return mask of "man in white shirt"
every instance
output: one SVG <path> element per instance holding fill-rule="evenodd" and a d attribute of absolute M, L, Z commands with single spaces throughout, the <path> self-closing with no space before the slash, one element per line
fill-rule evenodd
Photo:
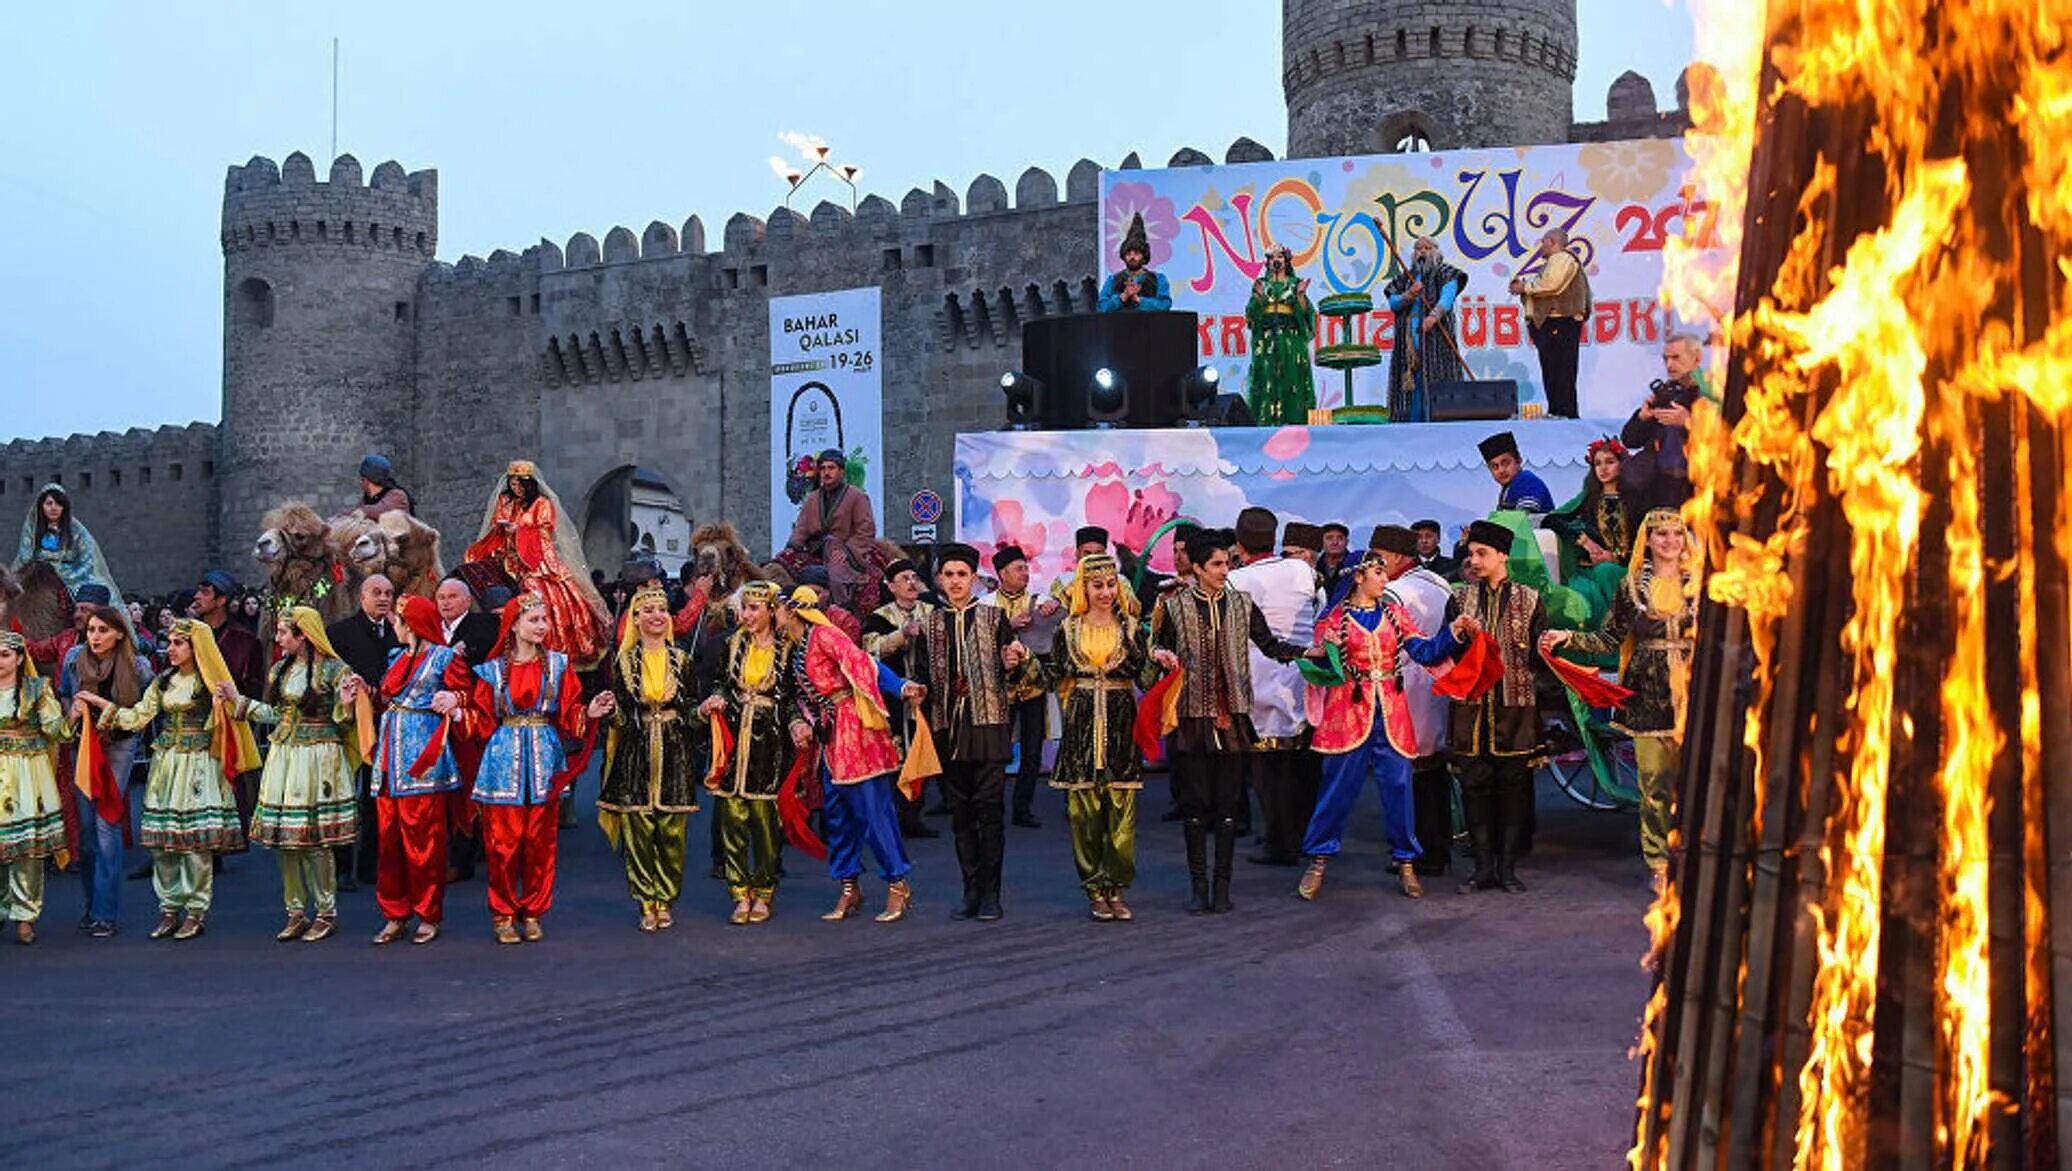
<path fill-rule="evenodd" d="M 1432 676 L 1427 669 L 1404 654 L 1401 659 L 1402 692 L 1408 704 L 1416 740 L 1411 779 L 1415 833 L 1421 852 L 1413 868 L 1418 875 L 1443 875 L 1449 866 L 1452 826 L 1452 779 L 1445 763 L 1444 752 L 1449 700 L 1434 692 Z M 1442 576 L 1421 565 L 1418 533 L 1400 526 L 1384 525 L 1374 528 L 1369 547 L 1381 554 L 1384 571 L 1390 580 L 1384 596 L 1400 602 L 1412 618 L 1420 635 L 1428 635 L 1443 625 L 1452 587 Z"/>
<path fill-rule="evenodd" d="M 1253 690 L 1251 720 L 1258 739 L 1247 759 L 1252 785 L 1260 800 L 1263 818 L 1262 849 L 1247 859 L 1255 864 L 1292 867 L 1301 864 L 1302 837 L 1315 804 L 1320 777 L 1314 756 L 1306 751 L 1305 683 L 1296 665 L 1270 660 L 1254 647 L 1249 649 Z M 1244 565 L 1229 573 L 1228 586 L 1246 592 L 1276 638 L 1304 647 L 1311 644 L 1319 599 L 1315 569 L 1305 560 L 1274 555 L 1277 518 L 1270 510 L 1251 506 L 1239 513 L 1235 530 Z"/>

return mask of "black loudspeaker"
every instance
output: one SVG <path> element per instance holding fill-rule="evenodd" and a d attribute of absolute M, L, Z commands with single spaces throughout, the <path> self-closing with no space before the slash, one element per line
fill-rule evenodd
<path fill-rule="evenodd" d="M 1437 422 L 1484 420 L 1508 420 L 1517 416 L 1519 395 L 1517 381 L 1498 380 L 1435 382 L 1430 387 L 1430 421 Z"/>
<path fill-rule="evenodd" d="M 1039 318 L 1024 322 L 1022 369 L 1044 383 L 1043 424 L 1048 429 L 1082 429 L 1088 426 L 1088 393 L 1094 373 L 1105 367 L 1121 375 L 1128 386 L 1128 413 L 1124 425 L 1139 428 L 1175 427 L 1181 416 L 1181 380 L 1198 365 L 1197 315 L 1191 312 L 1114 312 Z"/>

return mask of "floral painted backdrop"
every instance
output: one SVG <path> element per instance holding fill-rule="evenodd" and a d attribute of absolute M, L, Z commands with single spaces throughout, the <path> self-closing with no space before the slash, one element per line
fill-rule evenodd
<path fill-rule="evenodd" d="M 1359 548 L 1375 524 L 1438 520 L 1449 534 L 1493 508 L 1497 492 L 1476 447 L 1486 435 L 1509 428 L 1516 435 L 1526 465 L 1547 481 L 1559 504 L 1581 488 L 1587 445 L 1623 421 L 1539 419 L 1507 423 L 975 433 L 956 437 L 955 529 L 958 539 L 976 546 L 988 559 L 999 544 L 1016 543 L 1031 557 L 1039 584 L 1071 568 L 1073 534 L 1082 524 L 1099 524 L 1130 549 L 1138 549 L 1164 522 L 1178 516 L 1217 526 L 1230 525 L 1240 509 L 1256 504 L 1273 510 L 1281 520 L 1347 523 Z M 1170 539 L 1152 549 L 1153 567 L 1171 569 Z"/>
<path fill-rule="evenodd" d="M 1520 305 L 1506 289 L 1510 278 L 1538 271 L 1537 241 L 1550 228 L 1564 228 L 1589 277 L 1596 302 L 1583 337 L 1579 384 L 1583 415 L 1623 415 L 1660 371 L 1660 344 L 1673 329 L 1709 336 L 1719 320 L 1677 322 L 1659 299 L 1662 248 L 1673 234 L 1712 246 L 1712 208 L 1690 185 L 1690 165 L 1679 140 L 1632 141 L 1103 172 L 1101 188 L 1102 261 L 1111 272 L 1120 266 L 1116 251 L 1133 214 L 1142 213 L 1154 267 L 1169 278 L 1176 308 L 1199 313 L 1201 358 L 1221 368 L 1227 388 L 1244 388 L 1251 346 L 1243 309 L 1269 244 L 1287 244 L 1314 300 L 1339 291 L 1370 293 L 1375 309 L 1348 321 L 1353 341 L 1392 348 L 1394 320 L 1381 293 L 1419 236 L 1431 236 L 1470 280 L 1457 305 L 1458 342 L 1475 377 L 1517 379 L 1524 401 L 1545 401 Z M 1363 405 L 1383 402 L 1387 364 L 1357 373 L 1354 393 Z M 1319 405 L 1344 403 L 1343 375 L 1317 370 Z M 1319 345 L 1343 339 L 1320 324 Z"/>

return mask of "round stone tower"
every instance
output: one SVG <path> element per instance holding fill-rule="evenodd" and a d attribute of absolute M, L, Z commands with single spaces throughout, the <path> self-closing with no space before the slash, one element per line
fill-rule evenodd
<path fill-rule="evenodd" d="M 357 461 L 370 450 L 390 453 L 408 478 L 407 456 L 394 447 L 406 434 L 414 397 L 418 277 L 434 256 L 437 236 L 437 175 L 431 169 L 407 174 L 392 160 L 376 168 L 369 184 L 351 154 L 333 161 L 327 182 L 318 182 L 310 159 L 297 151 L 278 166 L 262 156 L 228 170 L 223 206 L 224 300 L 223 412 L 218 465 L 221 558 L 242 577 L 254 569 L 247 554 L 263 511 L 287 500 L 305 500 L 325 514 L 355 499 Z"/>
<path fill-rule="evenodd" d="M 1283 0 L 1283 80 L 1288 112 L 1288 157 L 1313 157 L 1392 152 L 1414 142 L 1436 149 L 1557 143 L 1569 141 L 1577 44 L 1576 0 L 1477 0 L 1469 5 L 1432 0 Z"/>

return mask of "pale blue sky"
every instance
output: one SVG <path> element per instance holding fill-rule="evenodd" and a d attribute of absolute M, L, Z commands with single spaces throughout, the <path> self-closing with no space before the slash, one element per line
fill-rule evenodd
<path fill-rule="evenodd" d="M 865 170 L 862 187 L 892 199 L 939 178 L 960 193 L 982 171 L 1008 183 L 1032 163 L 1062 177 L 1081 156 L 1111 166 L 1133 149 L 1157 166 L 1183 145 L 1217 155 L 1239 134 L 1285 150 L 1278 0 L 1050 0 L 1038 6 L 903 0 L 791 3 L 444 3 L 191 3 L 70 1 L 0 5 L 0 42 L 13 46 L 0 82 L 0 222 L 13 243 L 0 301 L 0 439 L 217 419 L 221 390 L 220 200 L 225 167 L 259 153 L 277 160 L 299 148 L 328 169 L 331 36 L 342 38 L 340 145 L 370 173 L 384 159 L 441 171 L 441 260 L 628 226 L 702 216 L 713 239 L 733 211 L 765 215 L 784 195 L 768 164 L 781 130 L 811 131 Z M 1690 22 L 1680 0 L 1579 0 L 1582 39 L 1575 116 L 1600 120 L 1610 79 L 1631 67 L 1649 77 L 1665 105 L 1690 54 Z M 801 207 L 843 194 L 832 184 L 805 193 Z M 1146 98 L 1146 71 L 1164 81 L 1164 99 Z"/>

